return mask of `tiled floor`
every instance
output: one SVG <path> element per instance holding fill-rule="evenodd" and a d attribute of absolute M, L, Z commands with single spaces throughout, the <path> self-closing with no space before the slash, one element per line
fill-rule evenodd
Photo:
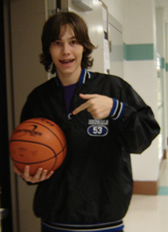
<path fill-rule="evenodd" d="M 167 232 L 168 230 L 168 160 L 164 160 L 161 166 L 160 177 L 158 194 L 157 196 L 137 195 L 133 195 L 129 210 L 124 220 L 125 226 L 124 232 Z"/>

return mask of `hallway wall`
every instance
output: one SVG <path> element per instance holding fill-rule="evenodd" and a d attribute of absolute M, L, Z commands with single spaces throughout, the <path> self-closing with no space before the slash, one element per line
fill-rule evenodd
<path fill-rule="evenodd" d="M 125 3 L 125 8 L 124 35 L 125 48 L 126 50 L 125 54 L 126 54 L 124 63 L 125 73 L 125 78 L 135 89 L 142 97 L 146 103 L 150 105 L 157 119 L 158 118 L 157 97 L 157 81 L 156 58 L 156 37 L 155 14 L 155 5 L 153 0 L 126 0 Z M 154 182 L 158 180 L 159 172 L 158 144 L 158 137 L 153 142 L 151 146 L 139 156 L 135 155 L 132 155 L 132 161 L 133 173 L 134 181 L 154 181 Z"/>
<path fill-rule="evenodd" d="M 157 78 L 156 54 L 157 50 L 156 23 L 155 6 L 155 0 L 131 0 L 117 1 L 113 0 L 111 1 L 107 0 L 103 2 L 105 2 L 109 8 L 108 8 L 122 24 L 123 28 L 124 54 L 124 79 L 130 83 L 134 88 L 142 97 L 146 103 L 150 105 L 156 117 L 159 122 L 157 91 L 158 93 Z M 157 137 L 149 148 L 140 155 L 131 155 L 132 160 L 133 176 L 135 182 L 142 183 L 146 183 L 145 182 L 153 184 L 153 191 L 157 192 L 157 182 L 159 175 L 159 153 L 161 148 L 159 146 L 159 137 Z M 114 6 L 118 6 L 115 13 Z"/>

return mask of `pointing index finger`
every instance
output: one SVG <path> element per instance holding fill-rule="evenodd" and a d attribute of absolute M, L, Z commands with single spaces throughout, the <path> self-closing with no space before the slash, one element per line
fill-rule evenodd
<path fill-rule="evenodd" d="M 90 104 L 89 101 L 86 101 L 86 102 L 82 104 L 78 107 L 72 112 L 73 114 L 74 115 L 75 115 L 84 110 L 88 108 Z M 88 100 L 95 97 L 95 94 L 79 94 L 79 96 L 83 99 Z"/>
<path fill-rule="evenodd" d="M 84 110 L 88 108 L 89 105 L 88 101 L 82 104 L 78 107 L 72 112 L 73 114 L 74 115 L 75 115 Z"/>

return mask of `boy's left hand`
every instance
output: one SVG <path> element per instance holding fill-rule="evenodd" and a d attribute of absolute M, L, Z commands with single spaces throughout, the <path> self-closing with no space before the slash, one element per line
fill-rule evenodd
<path fill-rule="evenodd" d="M 102 119 L 108 117 L 112 108 L 113 104 L 113 99 L 109 97 L 103 95 L 95 94 L 79 94 L 79 96 L 83 99 L 87 100 L 87 101 L 75 109 L 72 113 L 74 115 L 75 115 L 84 110 L 87 109 L 87 111 L 91 114 L 93 118 L 98 119 Z"/>

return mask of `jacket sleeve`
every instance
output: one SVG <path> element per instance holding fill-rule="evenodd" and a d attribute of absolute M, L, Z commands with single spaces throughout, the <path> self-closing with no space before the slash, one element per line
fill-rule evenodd
<path fill-rule="evenodd" d="M 151 143 L 154 138 L 159 134 L 160 130 L 160 128 L 158 124 L 150 107 L 146 105 L 144 101 L 142 99 L 129 84 L 127 87 L 125 91 L 121 91 L 121 96 L 119 100 L 118 101 L 118 105 L 119 107 L 118 112 L 120 112 L 119 116 L 116 121 L 118 126 L 119 133 L 118 140 L 120 144 L 124 147 L 127 152 L 132 153 L 142 153 Z"/>

